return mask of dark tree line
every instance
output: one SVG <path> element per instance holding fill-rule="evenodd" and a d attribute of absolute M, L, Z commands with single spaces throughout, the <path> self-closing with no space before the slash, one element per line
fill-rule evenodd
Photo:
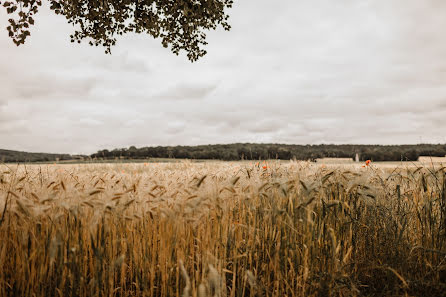
<path fill-rule="evenodd" d="M 0 149 L 0 162 L 10 163 L 13 162 L 50 162 L 55 161 L 70 160 L 74 158 L 74 157 L 68 154 L 57 154 L 37 153 L 19 152 L 21 151 L 4 150 Z"/>
<path fill-rule="evenodd" d="M 242 160 L 277 159 L 288 160 L 292 159 L 301 160 L 314 160 L 318 158 L 330 157 L 337 158 L 355 158 L 356 154 L 359 154 L 360 160 L 387 161 L 416 161 L 419 156 L 440 156 L 442 157 L 446 155 L 446 145 L 442 144 L 395 145 L 298 145 L 237 143 L 235 144 L 211 145 L 189 146 L 167 146 L 147 147 L 137 148 L 133 146 L 126 148 L 99 151 L 91 156 L 93 158 L 116 159 L 114 158 L 134 159 L 157 158 L 213 159 L 224 160 Z"/>
<path fill-rule="evenodd" d="M 47 162 L 82 159 L 103 159 L 107 160 L 122 159 L 172 158 L 181 159 L 203 159 L 226 160 L 252 160 L 275 159 L 288 160 L 292 159 L 301 160 L 313 160 L 326 157 L 337 158 L 355 158 L 357 153 L 362 161 L 368 160 L 379 161 L 415 161 L 421 156 L 444 157 L 446 153 L 446 144 L 391 145 L 386 146 L 382 145 L 298 145 L 238 143 L 234 144 L 187 146 L 162 146 L 137 148 L 133 146 L 126 148 L 99 151 L 89 156 L 76 156 L 64 154 L 31 153 L 0 149 L 0 162 Z"/>

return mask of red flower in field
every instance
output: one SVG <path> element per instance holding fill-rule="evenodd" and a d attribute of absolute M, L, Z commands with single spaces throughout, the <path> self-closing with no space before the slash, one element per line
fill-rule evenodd
<path fill-rule="evenodd" d="M 263 167 L 264 171 L 265 170 L 268 168 L 265 164 Z"/>
<path fill-rule="evenodd" d="M 366 160 L 365 165 L 368 166 L 370 165 L 371 161 L 372 160 Z"/>

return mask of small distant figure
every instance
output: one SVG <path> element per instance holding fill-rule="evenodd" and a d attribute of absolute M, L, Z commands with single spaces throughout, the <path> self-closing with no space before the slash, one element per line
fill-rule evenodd
<path fill-rule="evenodd" d="M 370 166 L 371 162 L 371 160 L 366 160 L 365 163 L 365 165 L 362 165 L 362 168 L 366 168 L 366 167 Z"/>
<path fill-rule="evenodd" d="M 360 154 L 356 153 L 355 160 L 355 162 L 359 163 L 359 155 Z"/>

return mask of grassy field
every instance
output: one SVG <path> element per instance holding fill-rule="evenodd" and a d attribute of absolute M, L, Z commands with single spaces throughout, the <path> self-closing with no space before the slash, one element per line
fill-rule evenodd
<path fill-rule="evenodd" d="M 302 162 L 212 162 L 194 163 L 185 161 L 178 163 L 84 164 L 11 166 L 0 165 L 0 296 L 242 296 L 446 296 L 446 191 L 445 168 L 440 164 L 372 164 L 363 168 L 357 164 L 325 164 Z"/>

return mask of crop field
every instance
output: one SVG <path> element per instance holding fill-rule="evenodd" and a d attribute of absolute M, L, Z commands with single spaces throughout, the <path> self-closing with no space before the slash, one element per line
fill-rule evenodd
<path fill-rule="evenodd" d="M 380 166 L 372 163 L 367 166 L 326 164 L 302 162 L 209 162 L 195 163 L 184 161 L 176 163 L 0 165 L 0 296 L 181 296 L 214 297 L 232 296 L 446 296 L 446 169 L 440 164 L 399 164 Z"/>

